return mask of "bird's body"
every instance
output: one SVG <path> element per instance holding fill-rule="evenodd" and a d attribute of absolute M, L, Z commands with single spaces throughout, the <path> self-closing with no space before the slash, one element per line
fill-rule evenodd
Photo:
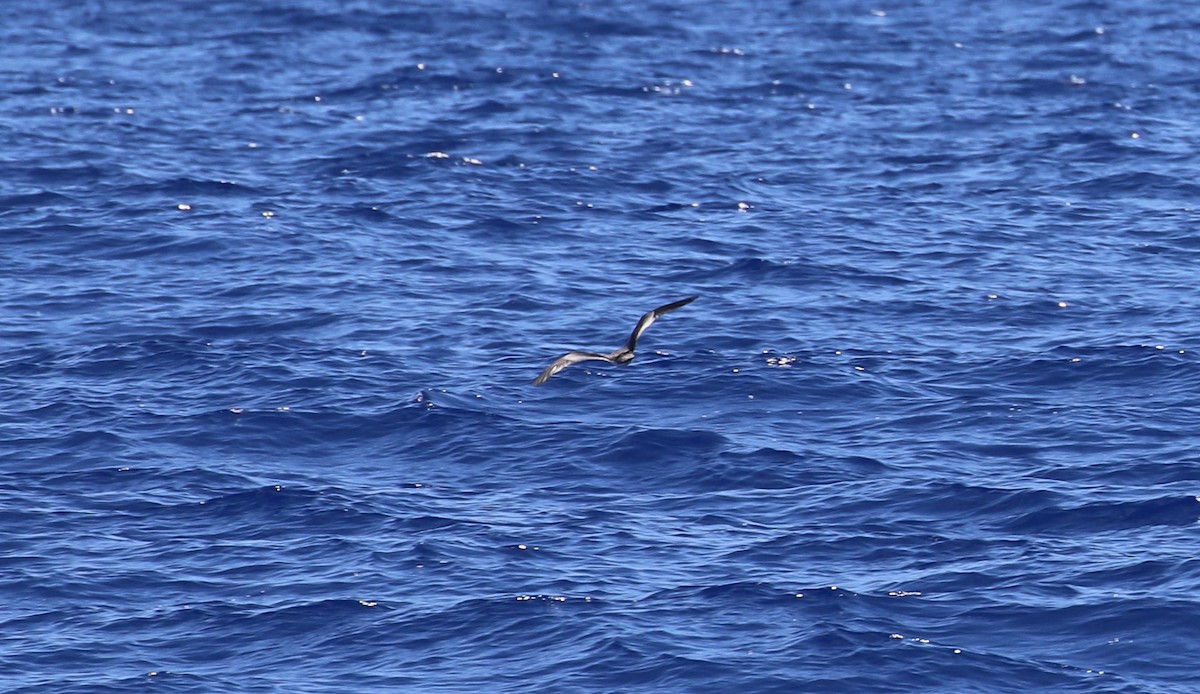
<path fill-rule="evenodd" d="M 636 344 L 640 337 L 658 317 L 695 301 L 696 295 L 657 308 L 642 315 L 624 346 L 608 354 L 580 351 L 569 352 L 558 359 L 549 366 L 533 381 L 533 385 L 540 385 L 566 367 L 580 362 L 594 360 L 618 364 L 624 364 L 634 360 Z"/>

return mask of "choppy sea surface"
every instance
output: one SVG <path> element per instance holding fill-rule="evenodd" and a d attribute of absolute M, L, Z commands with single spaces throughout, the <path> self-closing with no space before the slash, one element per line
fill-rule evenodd
<path fill-rule="evenodd" d="M 0 684 L 4 692 L 701 692 L 1200 692 L 1200 211 L 1200 4 L 1187 3 L 879 1 L 505 2 L 18 0 L 0 6 Z M 700 297 L 647 330 L 631 365 L 575 364 L 537 388 L 532 378 L 567 349 L 615 350 L 645 310 L 692 295 Z"/>

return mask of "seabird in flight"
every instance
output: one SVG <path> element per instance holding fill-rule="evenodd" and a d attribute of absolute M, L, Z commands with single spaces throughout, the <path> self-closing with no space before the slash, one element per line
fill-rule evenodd
<path fill-rule="evenodd" d="M 626 364 L 634 359 L 637 340 L 659 317 L 693 302 L 698 296 L 693 296 L 657 308 L 645 314 L 640 318 L 624 346 L 608 354 L 578 351 L 569 352 L 550 364 L 533 382 L 535 386 L 543 384 L 551 377 L 570 365 L 589 360 L 599 360 L 617 364 Z"/>

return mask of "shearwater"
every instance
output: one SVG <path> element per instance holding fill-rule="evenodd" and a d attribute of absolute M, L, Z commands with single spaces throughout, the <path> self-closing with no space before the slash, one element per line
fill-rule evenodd
<path fill-rule="evenodd" d="M 626 344 L 622 347 L 608 354 L 579 351 L 568 352 L 548 366 L 533 382 L 535 386 L 543 384 L 551 377 L 570 365 L 589 360 L 598 360 L 616 364 L 624 364 L 634 360 L 636 344 L 640 336 L 661 316 L 693 302 L 698 296 L 692 296 L 681 300 L 655 308 L 641 317 L 634 328 Z"/>

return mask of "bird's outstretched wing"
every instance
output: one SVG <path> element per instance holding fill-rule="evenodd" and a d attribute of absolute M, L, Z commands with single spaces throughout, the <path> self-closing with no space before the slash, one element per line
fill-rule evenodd
<path fill-rule="evenodd" d="M 534 386 L 541 385 L 551 377 L 570 365 L 584 361 L 592 360 L 611 361 L 608 356 L 596 353 L 575 351 L 567 353 L 548 366 L 533 382 Z"/>
<path fill-rule="evenodd" d="M 665 314 L 691 303 L 698 297 L 692 296 L 685 299 L 661 306 L 643 315 L 638 322 L 633 330 L 625 347 L 625 350 L 632 351 L 636 348 L 637 341 L 645 330 L 658 318 Z"/>

